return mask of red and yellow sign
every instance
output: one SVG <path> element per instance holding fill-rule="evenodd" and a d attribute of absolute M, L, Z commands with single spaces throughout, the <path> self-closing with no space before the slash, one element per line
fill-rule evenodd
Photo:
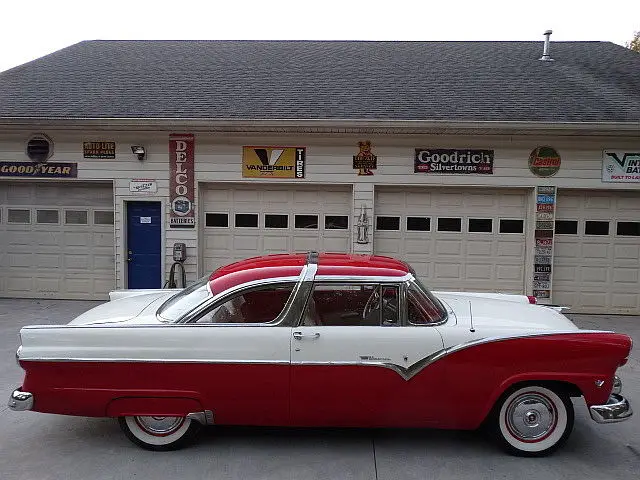
<path fill-rule="evenodd" d="M 305 170 L 306 148 L 302 147 L 249 146 L 243 147 L 242 170 L 242 176 L 246 178 L 286 178 L 301 179 L 305 177 Z"/>

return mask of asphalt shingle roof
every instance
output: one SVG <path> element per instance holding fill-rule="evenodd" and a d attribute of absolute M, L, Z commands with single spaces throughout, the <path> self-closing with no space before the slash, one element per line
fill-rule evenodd
<path fill-rule="evenodd" d="M 85 41 L 0 74 L 0 117 L 98 118 L 278 119 L 334 119 L 566 122 L 640 122 L 640 54 L 607 42 L 551 42 L 552 63 L 539 60 L 544 42 L 364 42 L 342 41 Z"/>

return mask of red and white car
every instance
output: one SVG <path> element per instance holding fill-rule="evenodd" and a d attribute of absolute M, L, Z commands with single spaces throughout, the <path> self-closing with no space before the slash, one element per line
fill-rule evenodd
<path fill-rule="evenodd" d="M 547 455 L 567 440 L 575 417 L 570 397 L 583 397 L 596 423 L 620 422 L 633 414 L 615 372 L 627 359 L 633 342 L 628 336 L 609 332 L 580 330 L 557 310 L 530 304 L 526 296 L 489 294 L 434 293 L 423 286 L 406 263 L 387 257 L 314 253 L 266 256 L 233 263 L 182 291 L 114 291 L 113 300 L 88 311 L 64 326 L 28 326 L 22 329 L 18 360 L 25 373 L 23 385 L 12 393 L 8 405 L 13 409 L 61 414 L 117 418 L 129 438 L 146 449 L 165 450 L 180 447 L 204 424 L 293 426 L 400 427 L 467 429 L 489 426 L 506 449 L 518 455 Z"/>

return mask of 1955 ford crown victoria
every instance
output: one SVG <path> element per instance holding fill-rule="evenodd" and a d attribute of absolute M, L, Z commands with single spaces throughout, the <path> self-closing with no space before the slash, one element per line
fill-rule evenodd
<path fill-rule="evenodd" d="M 14 410 L 116 418 L 131 441 L 150 450 L 176 449 L 190 439 L 202 424 L 293 426 L 414 427 L 469 429 L 487 426 L 510 453 L 533 456 L 548 454 L 567 440 L 575 417 L 570 397 L 584 397 L 592 418 L 599 423 L 622 421 L 633 414 L 615 372 L 627 359 L 633 344 L 628 336 L 609 332 L 580 330 L 557 310 L 529 303 L 527 296 L 430 292 L 416 278 L 408 264 L 388 257 L 314 253 L 264 256 L 234 263 L 182 291 L 114 291 L 113 300 L 88 311 L 64 326 L 28 326 L 22 329 L 17 358 L 26 375 L 22 387 L 13 391 L 8 404 Z"/>

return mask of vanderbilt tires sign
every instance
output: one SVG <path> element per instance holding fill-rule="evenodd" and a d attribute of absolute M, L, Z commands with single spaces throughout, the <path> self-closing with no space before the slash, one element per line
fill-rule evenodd
<path fill-rule="evenodd" d="M 303 179 L 305 175 L 306 147 L 274 147 L 252 146 L 243 146 L 242 171 L 242 176 L 246 178 L 274 178 Z"/>

